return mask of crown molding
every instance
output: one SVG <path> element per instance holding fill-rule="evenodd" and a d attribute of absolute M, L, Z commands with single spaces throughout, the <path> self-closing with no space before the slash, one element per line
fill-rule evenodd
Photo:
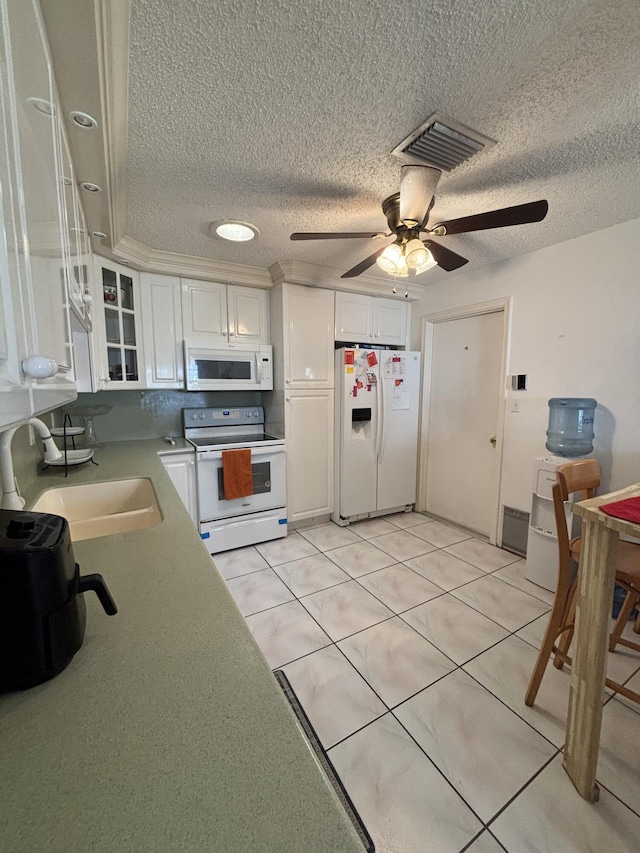
<path fill-rule="evenodd" d="M 268 289 L 283 282 L 327 289 L 358 293 L 365 295 L 414 301 L 420 299 L 424 292 L 425 285 L 412 282 L 398 282 L 393 279 L 382 279 L 365 276 L 347 280 L 340 278 L 340 271 L 324 266 L 290 260 L 276 262 L 268 270 L 261 267 L 230 263 L 207 258 L 176 253 L 151 248 L 126 235 L 112 250 L 103 253 L 117 261 L 123 258 L 130 262 L 133 267 L 141 271 L 209 281 Z M 393 285 L 396 284 L 398 292 L 393 294 Z"/>
<path fill-rule="evenodd" d="M 426 285 L 409 280 L 398 280 L 391 278 L 381 279 L 365 275 L 352 279 L 341 279 L 341 271 L 324 266 L 291 260 L 275 262 L 268 270 L 275 285 L 285 282 L 307 286 L 359 293 L 389 298 L 407 299 L 412 302 L 421 299 Z M 395 295 L 393 290 L 394 284 L 398 291 Z"/>
<path fill-rule="evenodd" d="M 113 256 L 124 258 L 137 268 L 143 271 L 225 283 L 272 289 L 273 283 L 271 277 L 265 268 L 219 261 L 213 259 L 170 252 L 151 248 L 130 237 L 124 236 L 113 249 Z"/>
<path fill-rule="evenodd" d="M 110 0 L 94 0 L 100 96 L 102 107 L 102 123 L 110 229 L 110 243 L 115 246 L 125 235 L 126 225 L 128 111 L 129 24 L 131 0 L 121 0 L 115 3 Z"/>

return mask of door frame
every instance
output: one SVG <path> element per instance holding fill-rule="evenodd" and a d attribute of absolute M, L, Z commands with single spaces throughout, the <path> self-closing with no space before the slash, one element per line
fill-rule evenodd
<path fill-rule="evenodd" d="M 507 367 L 508 363 L 512 305 L 511 296 L 485 302 L 449 309 L 422 317 L 422 351 L 423 355 L 422 376 L 422 398 L 419 437 L 417 511 L 426 512 L 427 500 L 428 451 L 429 440 L 428 429 L 430 415 L 431 393 L 433 362 L 432 364 L 434 329 L 436 324 L 487 314 L 503 312 L 503 331 L 501 347 L 501 387 L 499 391 L 499 399 L 496 450 L 496 487 L 493 495 L 488 496 L 492 503 L 494 523 L 489 535 L 489 542 L 494 545 L 501 541 L 502 531 L 502 517 L 500 511 L 500 501 L 507 381 Z"/>

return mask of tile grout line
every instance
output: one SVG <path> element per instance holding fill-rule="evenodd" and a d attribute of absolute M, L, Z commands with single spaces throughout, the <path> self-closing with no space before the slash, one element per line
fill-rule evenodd
<path fill-rule="evenodd" d="M 521 560 L 518 558 L 512 562 L 488 571 L 465 560 L 456 554 L 452 554 L 445 549 L 450 546 L 438 547 L 434 546 L 433 550 L 417 556 L 425 556 L 430 553 L 443 552 L 483 572 L 485 574 L 452 588 L 448 590 L 443 589 L 407 564 L 398 560 L 395 565 L 400 565 L 410 570 L 420 577 L 442 590 L 442 592 L 423 602 L 421 602 L 398 613 L 389 608 L 393 615 L 372 624 L 337 640 L 333 640 L 318 621 L 307 609 L 301 599 L 325 590 L 334 588 L 350 581 L 356 581 L 359 587 L 385 606 L 389 607 L 383 600 L 360 583 L 359 578 L 367 576 L 391 567 L 385 567 L 364 573 L 355 577 L 351 575 L 343 567 L 331 560 L 336 565 L 349 576 L 349 578 L 330 585 L 314 592 L 298 596 L 287 582 L 280 577 L 276 571 L 276 566 L 272 566 L 264 555 L 260 554 L 267 564 L 266 566 L 244 575 L 247 576 L 269 568 L 294 597 L 293 599 L 302 605 L 306 612 L 329 640 L 328 644 L 321 649 L 306 653 L 280 666 L 286 666 L 291 663 L 301 660 L 317 651 L 334 646 L 348 663 L 356 675 L 360 677 L 382 704 L 385 710 L 382 714 L 378 714 L 375 718 L 335 743 L 327 749 L 332 749 L 348 740 L 356 734 L 362 731 L 389 713 L 400 724 L 407 734 L 450 786 L 479 820 L 482 824 L 483 828 L 462 850 L 466 850 L 485 832 L 489 832 L 492 838 L 494 837 L 489 828 L 498 817 L 533 781 L 563 750 L 563 746 L 559 747 L 551 741 L 543 734 L 535 728 L 535 725 L 522 717 L 521 715 L 472 675 L 463 668 L 486 652 L 495 647 L 505 640 L 515 637 L 525 643 L 532 648 L 536 648 L 533 642 L 517 636 L 517 632 L 522 630 L 543 616 L 547 615 L 550 607 L 546 601 L 538 598 L 515 584 L 512 584 L 502 578 L 496 578 L 508 586 L 527 595 L 547 607 L 547 612 L 537 616 L 515 629 L 511 631 L 507 628 L 471 605 L 454 595 L 454 590 L 459 590 L 475 582 L 513 565 Z M 525 723 L 553 747 L 555 751 L 549 760 L 535 773 L 531 777 L 491 819 L 486 823 L 479 817 L 452 783 L 447 779 L 427 753 L 415 740 L 411 734 L 404 727 L 395 715 L 394 711 L 401 706 L 412 699 L 419 694 L 433 686 L 447 676 L 459 670 L 460 670 L 477 683 L 482 689 L 487 691 L 492 697 L 496 699 L 506 708 L 517 716 L 521 721 Z M 421 688 L 411 695 L 395 705 L 391 707 L 385 702 L 368 680 L 349 659 L 337 643 L 355 636 L 369 629 L 397 617 L 402 620 L 402 623 L 413 630 L 419 637 L 427 642 L 437 651 L 442 654 L 450 660 L 454 667 L 451 671 L 443 675 Z M 403 615 L 431 601 L 435 601 L 443 596 L 450 594 L 464 605 L 470 607 L 478 613 L 503 629 L 509 632 L 507 636 L 492 644 L 461 664 L 458 664 L 454 661 L 433 643 L 429 640 L 403 618 Z M 318 547 L 304 536 L 302 538 L 310 545 L 316 549 L 317 555 L 322 555 L 330 559 L 328 552 L 345 546 L 338 546 L 324 550 Z M 621 803 L 634 814 L 638 813 L 618 796 L 614 794 L 605 786 L 601 785 L 606 790 L 617 800 Z M 635 676 L 640 669 L 640 663 L 638 668 L 629 674 L 622 683 L 625 683 Z M 603 705 L 607 705 L 613 699 L 617 699 L 616 694 L 611 694 L 604 700 Z M 378 537 L 366 538 L 357 534 L 363 542 L 372 544 L 377 547 L 371 540 Z M 261 613 L 290 602 L 284 602 L 256 612 Z M 397 559 L 383 549 L 378 547 L 378 550 L 385 554 L 392 559 Z M 410 533 L 410 528 L 398 528 L 398 532 Z M 277 564 L 278 567 L 296 560 L 290 560 Z M 231 578 L 223 578 L 225 581 L 234 579 L 243 575 L 238 575 Z M 420 538 L 414 536 L 415 540 Z M 315 554 L 307 556 L 317 556 Z M 306 559 L 304 557 L 296 559 Z M 632 707 L 630 710 L 635 711 Z M 620 703 L 627 707 L 624 703 Z M 412 557 L 410 559 L 416 559 Z"/>

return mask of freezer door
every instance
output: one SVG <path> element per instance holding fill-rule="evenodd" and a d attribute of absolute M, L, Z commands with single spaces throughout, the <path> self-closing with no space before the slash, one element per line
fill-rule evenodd
<path fill-rule="evenodd" d="M 368 364 L 366 350 L 340 349 L 336 351 L 336 490 L 335 513 L 344 518 L 376 511 L 377 471 L 375 452 L 378 418 L 378 383 L 377 368 Z"/>
<path fill-rule="evenodd" d="M 383 510 L 414 503 L 416 498 L 418 431 L 420 392 L 420 352 L 385 351 L 380 353 L 380 392 L 382 415 L 382 428 L 378 464 L 377 509 Z"/>

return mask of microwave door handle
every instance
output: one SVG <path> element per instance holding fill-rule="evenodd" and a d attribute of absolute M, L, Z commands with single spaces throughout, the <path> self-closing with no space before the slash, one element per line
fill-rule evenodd
<path fill-rule="evenodd" d="M 253 355 L 255 356 L 256 374 L 255 372 L 256 379 L 256 383 L 260 386 L 261 382 L 260 361 L 260 354 L 261 353 L 257 352 Z"/>

